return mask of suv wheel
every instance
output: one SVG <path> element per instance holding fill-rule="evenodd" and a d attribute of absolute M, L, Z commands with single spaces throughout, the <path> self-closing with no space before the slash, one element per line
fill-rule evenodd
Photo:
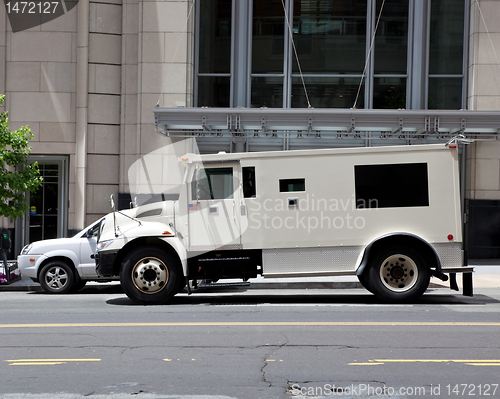
<path fill-rule="evenodd" d="M 55 294 L 64 294 L 69 292 L 72 290 L 74 283 L 74 273 L 71 267 L 67 263 L 60 261 L 51 261 L 44 266 L 40 272 L 39 281 L 42 288 L 46 293 Z"/>

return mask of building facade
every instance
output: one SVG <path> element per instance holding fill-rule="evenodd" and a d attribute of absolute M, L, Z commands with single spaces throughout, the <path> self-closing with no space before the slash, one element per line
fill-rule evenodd
<path fill-rule="evenodd" d="M 29 125 L 35 136 L 30 160 L 39 162 L 44 181 L 42 189 L 35 193 L 28 193 L 31 209 L 23 221 L 2 220 L 3 226 L 13 229 L 15 240 L 14 257 L 24 244 L 34 240 L 66 236 L 86 226 L 110 210 L 109 194 L 120 199 L 122 208 L 131 200 L 130 168 L 141 156 L 166 147 L 171 156 L 193 151 L 191 141 L 156 134 L 153 111 L 156 107 L 211 107 L 320 108 L 392 110 L 500 110 L 500 28 L 496 22 L 500 14 L 500 2 L 493 0 L 172 0 L 79 0 L 78 5 L 57 18 L 32 28 L 14 33 L 4 7 L 0 19 L 0 92 L 6 94 L 5 110 L 9 111 L 11 129 Z M 500 248 L 495 231 L 500 219 L 500 142 L 492 140 L 476 142 L 467 148 L 465 170 L 466 198 L 471 232 L 468 241 L 472 257 L 500 257 Z M 330 147 L 340 144 L 331 141 L 308 138 L 297 140 L 263 137 L 250 140 L 222 137 L 202 137 L 197 140 L 201 152 L 246 151 Z M 357 140 L 351 145 L 381 145 L 381 140 Z M 398 144 L 398 139 L 384 143 Z M 175 188 L 175 180 L 167 183 Z"/>

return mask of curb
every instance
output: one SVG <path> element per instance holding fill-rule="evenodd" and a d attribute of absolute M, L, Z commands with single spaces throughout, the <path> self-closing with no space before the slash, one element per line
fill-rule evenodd
<path fill-rule="evenodd" d="M 212 286 L 204 286 L 198 288 L 192 292 L 224 292 L 248 290 L 287 289 L 307 290 L 308 289 L 365 289 L 358 281 L 316 281 L 306 282 L 302 281 L 290 282 L 273 282 L 253 282 L 246 286 L 219 286 L 215 284 Z M 39 284 L 33 282 L 29 279 L 7 284 L 0 284 L 0 292 L 44 292 Z M 435 281 L 430 283 L 429 288 L 449 288 L 448 283 Z M 473 288 L 496 288 L 496 286 L 489 287 L 482 284 L 477 284 Z M 458 285 L 461 289 L 461 284 Z"/>
<path fill-rule="evenodd" d="M 358 282 L 315 282 L 309 283 L 303 282 L 289 283 L 291 282 L 279 283 L 273 283 L 252 283 L 248 286 L 238 287 L 222 287 L 218 286 L 208 287 L 201 287 L 195 290 L 197 292 L 220 292 L 246 290 L 284 289 L 354 289 L 365 288 Z M 0 285 L 0 292 L 44 292 L 40 286 L 36 285 L 20 285 L 13 284 L 11 285 Z"/>
<path fill-rule="evenodd" d="M 15 284 L 16 283 L 9 285 L 8 284 L 4 285 L 0 285 L 0 292 L 8 291 L 11 292 L 15 291 L 22 292 L 22 291 L 29 292 L 43 292 L 42 288 L 40 286 L 34 285 L 25 285 Z"/>

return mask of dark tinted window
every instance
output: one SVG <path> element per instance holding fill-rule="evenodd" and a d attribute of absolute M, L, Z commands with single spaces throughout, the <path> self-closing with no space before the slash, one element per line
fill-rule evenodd
<path fill-rule="evenodd" d="M 357 209 L 366 208 L 414 207 L 429 205 L 428 182 L 427 163 L 412 163 L 410 164 L 359 165 L 355 165 L 355 177 L 356 205 Z"/>
<path fill-rule="evenodd" d="M 244 167 L 242 168 L 243 178 L 243 189 L 244 197 L 247 198 L 251 198 L 256 197 L 255 172 L 255 167 Z"/>
<path fill-rule="evenodd" d="M 202 169 L 196 172 L 192 183 L 192 200 L 227 199 L 233 199 L 233 168 L 208 168 L 206 169 Z M 197 172 L 199 176 L 195 176 Z"/>
<path fill-rule="evenodd" d="M 305 179 L 303 178 L 299 178 L 297 179 L 285 179 L 279 180 L 279 184 L 280 192 L 288 192 L 305 191 Z"/>

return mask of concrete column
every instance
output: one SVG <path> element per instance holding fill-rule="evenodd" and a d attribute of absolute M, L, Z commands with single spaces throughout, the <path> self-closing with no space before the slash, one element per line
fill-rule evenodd
<path fill-rule="evenodd" d="M 470 21 L 468 80 L 468 108 L 475 110 L 500 110 L 500 67 L 498 57 L 500 57 L 500 28 L 497 23 L 500 15 L 500 1 L 479 0 L 471 2 Z M 471 199 L 484 200 L 500 200 L 500 143 L 496 142 L 477 142 L 468 150 L 468 178 L 467 197 Z"/>
<path fill-rule="evenodd" d="M 88 105 L 87 159 L 88 163 L 86 171 L 87 190 L 86 201 L 86 224 L 91 223 L 111 210 L 109 200 L 111 193 L 116 199 L 118 195 L 120 164 L 120 141 L 121 109 L 122 98 L 121 94 L 122 74 L 122 53 L 129 44 L 123 34 L 123 0 L 90 0 L 89 8 Z"/>
<path fill-rule="evenodd" d="M 428 58 L 427 42 L 429 26 L 428 27 L 429 0 L 418 0 L 414 2 L 413 19 L 413 24 L 414 28 L 413 35 L 413 43 L 411 73 L 411 98 L 410 109 L 425 109 L 426 103 L 426 82 Z"/>
<path fill-rule="evenodd" d="M 88 113 L 88 67 L 89 51 L 88 47 L 89 43 L 89 2 L 84 0 L 78 3 L 78 20 L 77 43 L 77 76 L 76 99 L 76 135 L 75 162 L 76 166 L 75 173 L 75 220 L 74 229 L 84 229 L 86 221 L 86 176 L 87 154 L 87 135 Z"/>
<path fill-rule="evenodd" d="M 233 70 L 233 84 L 234 88 L 233 107 L 246 107 L 247 103 L 248 61 L 249 63 L 248 57 L 249 53 L 248 48 L 248 44 L 249 40 L 248 35 L 249 30 L 248 21 L 248 16 L 251 11 L 248 1 L 239 0 L 234 3 L 235 11 L 235 20 L 240 22 L 237 24 L 233 24 L 234 28 L 233 29 L 233 53 L 237 55 L 234 60 Z"/>

